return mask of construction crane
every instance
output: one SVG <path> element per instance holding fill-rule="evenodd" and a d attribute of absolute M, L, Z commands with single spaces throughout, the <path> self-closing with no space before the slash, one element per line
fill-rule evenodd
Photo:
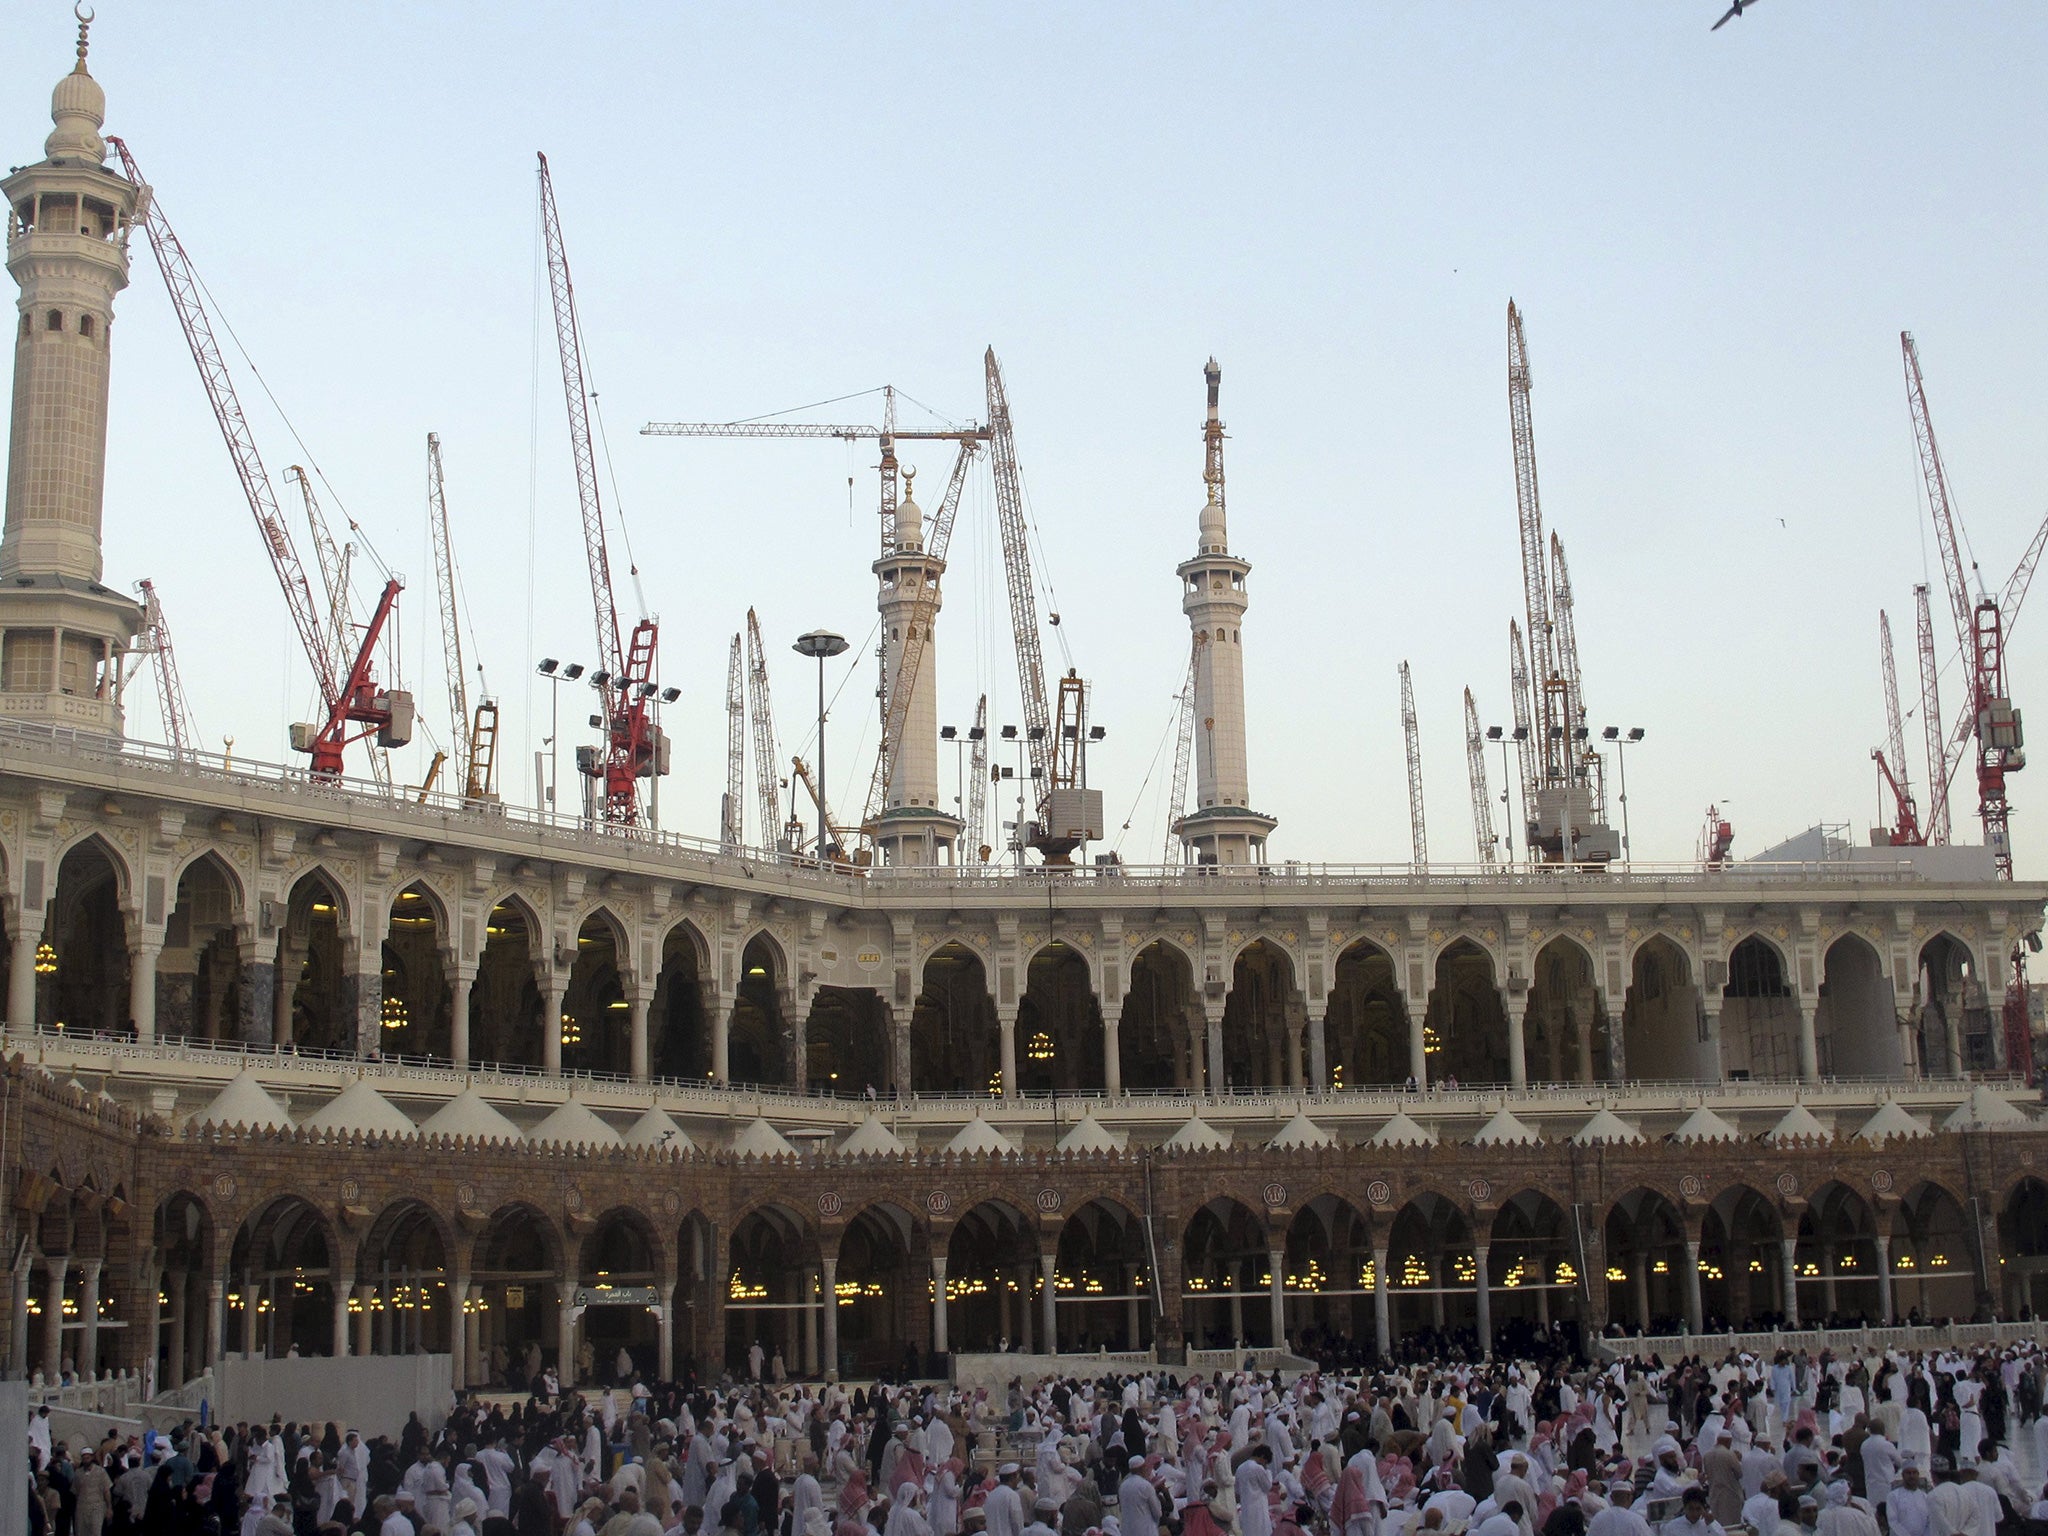
<path fill-rule="evenodd" d="M 768 673 L 756 612 L 750 607 L 746 623 L 747 688 L 752 727 L 760 834 L 764 847 L 774 845 L 778 838 L 787 838 L 786 852 L 795 852 L 800 844 L 801 830 L 795 819 L 793 800 L 791 821 L 785 828 L 780 811 L 777 766 L 780 760 L 775 734 Z"/>
<path fill-rule="evenodd" d="M 1881 779 L 1894 805 L 1892 824 L 1884 833 L 1891 846 L 1918 846 L 1927 841 L 1919 825 L 1917 809 L 1905 763 L 1904 732 L 1898 693 L 1892 637 L 1887 613 L 1880 611 L 1881 683 L 1887 722 L 1886 746 L 1872 751 Z"/>
<path fill-rule="evenodd" d="M 1734 834 L 1734 827 L 1723 815 L 1718 805 L 1710 805 L 1707 809 L 1699 846 L 1699 856 L 1704 868 L 1711 871 L 1725 868 L 1729 862 Z"/>
<path fill-rule="evenodd" d="M 744 846 L 743 804 L 745 720 L 744 674 L 741 634 L 735 633 L 731 640 L 726 691 L 726 709 L 728 714 L 726 783 L 720 811 L 721 848 L 728 853 L 737 853 Z M 773 825 L 763 830 L 763 844 L 772 842 Z"/>
<path fill-rule="evenodd" d="M 1418 724 L 1408 661 L 1404 659 L 1399 666 L 1402 722 L 1405 740 L 1413 867 L 1417 874 L 1426 872 L 1428 864 Z"/>
<path fill-rule="evenodd" d="M 1539 777 L 1538 760 L 1530 745 L 1535 737 L 1527 656 L 1518 622 L 1511 617 L 1509 628 L 1510 658 L 1510 676 L 1518 770 L 1522 783 L 1525 830 L 1532 836 Z"/>
<path fill-rule="evenodd" d="M 1929 586 L 1923 582 L 1913 587 L 1916 613 L 1916 636 L 1921 685 L 1921 706 L 1930 804 L 1924 830 L 1928 844 L 1947 846 L 1951 830 L 1946 762 L 1946 738 L 1943 731 L 1939 693 L 1939 667 L 1931 615 Z"/>
<path fill-rule="evenodd" d="M 1490 791 L 1485 760 L 1485 738 L 1471 690 L 1468 686 L 1464 691 L 1464 706 L 1468 773 L 1472 798 L 1475 839 L 1479 860 L 1484 866 L 1495 867 L 1499 862 L 1498 840 L 1493 825 Z"/>
<path fill-rule="evenodd" d="M 963 834 L 963 849 L 980 863 L 986 863 L 992 850 L 986 839 L 986 795 L 988 783 L 987 699 L 986 694 L 979 696 L 974 724 L 970 734 L 969 785 L 966 823 Z"/>
<path fill-rule="evenodd" d="M 465 803 L 478 806 L 495 802 L 495 749 L 498 721 L 498 703 L 488 696 L 480 698 L 472 712 L 468 702 L 466 675 L 461 646 L 456 579 L 447 514 L 439 435 L 427 434 L 429 467 L 428 510 L 440 606 L 445 672 L 449 696 L 455 758 L 463 775 Z"/>
<path fill-rule="evenodd" d="M 175 759 L 182 761 L 195 748 L 198 738 L 192 724 L 188 703 L 176 665 L 170 632 L 157 591 L 152 580 L 144 579 L 137 584 L 143 600 L 142 620 L 128 656 L 122 691 L 146 658 L 152 659 L 165 737 Z"/>
<path fill-rule="evenodd" d="M 849 831 L 829 817 L 824 798 L 810 769 L 801 757 L 792 759 L 792 781 L 802 783 L 817 811 L 822 832 L 816 844 L 816 855 L 819 860 L 839 864 L 851 864 Z M 791 827 L 794 833 L 797 821 L 792 813 Z M 794 850 L 796 840 L 793 835 L 791 844 Z"/>
<path fill-rule="evenodd" d="M 1167 809 L 1167 822 L 1162 862 L 1169 865 L 1186 861 L 1187 845 L 1179 839 L 1179 827 L 1185 808 L 1188 781 L 1194 745 L 1196 685 L 1201 647 L 1205 642 L 1206 635 L 1198 630 L 1192 642 L 1189 664 L 1179 699 L 1175 760 Z"/>
<path fill-rule="evenodd" d="M 1552 530 L 1550 540 L 1553 621 L 1556 629 L 1556 660 L 1565 685 L 1563 697 L 1568 703 L 1566 755 L 1575 778 L 1590 787 L 1592 821 L 1605 822 L 1604 759 L 1588 742 L 1587 718 L 1575 629 L 1575 610 L 1568 566 L 1561 538 Z"/>
<path fill-rule="evenodd" d="M 378 690 L 370 664 L 403 584 L 389 577 L 349 666 L 337 667 L 334 651 L 207 314 L 195 268 L 123 139 L 110 137 L 127 177 L 136 187 L 144 226 L 190 350 L 320 690 L 325 719 L 321 724 L 293 724 L 290 735 L 293 749 L 310 754 L 313 777 L 330 781 L 343 775 L 345 746 L 372 736 L 386 749 L 404 746 L 411 738 L 413 707 L 410 695 L 398 689 Z"/>
<path fill-rule="evenodd" d="M 921 588 L 907 619 L 895 677 L 885 679 L 882 728 L 859 834 L 870 839 L 875 835 L 909 716 L 909 710 L 937 614 L 940 592 L 935 584 Z M 945 560 L 967 472 L 979 448 L 978 440 L 962 437 L 946 489 L 931 520 L 924 546 L 931 560 L 940 564 Z M 893 521 L 889 537 L 893 544 Z"/>
<path fill-rule="evenodd" d="M 668 746 L 649 709 L 657 691 L 658 624 L 652 617 L 641 617 L 626 638 L 620 627 L 589 424 L 589 389 L 573 287 L 546 155 L 538 156 L 541 210 L 557 339 L 593 601 L 600 668 L 590 679 L 601 697 L 602 745 L 578 750 L 579 769 L 602 784 L 602 821 L 617 826 L 637 826 L 642 819 L 637 780 L 668 772 Z M 679 691 L 672 688 L 661 696 L 671 703 Z"/>
<path fill-rule="evenodd" d="M 314 550 L 327 604 L 326 632 L 336 674 L 341 675 L 349 663 L 349 637 L 354 625 L 350 597 L 354 544 L 337 545 L 308 477 L 301 465 L 291 464 L 284 472 L 285 483 L 296 485 L 300 493 L 308 531 Z"/>
<path fill-rule="evenodd" d="M 1031 776 L 1040 794 L 1035 821 L 1018 829 L 1020 845 L 1035 848 L 1047 866 L 1066 867 L 1076 846 L 1102 835 L 1101 794 L 1085 784 L 1086 687 L 1073 668 L 1059 682 L 1057 727 L 1047 692 L 1013 423 L 998 362 L 991 346 L 984 357 L 992 470 Z"/>

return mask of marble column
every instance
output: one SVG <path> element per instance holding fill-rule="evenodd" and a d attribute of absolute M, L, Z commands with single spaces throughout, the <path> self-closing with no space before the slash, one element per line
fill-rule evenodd
<path fill-rule="evenodd" d="M 1816 1025 L 1817 1013 L 1817 1001 L 1801 997 L 1799 1001 L 1800 1028 L 1798 1043 L 1799 1073 L 1802 1082 L 1816 1082 L 1819 1077 Z"/>
<path fill-rule="evenodd" d="M 932 1348 L 935 1353 L 944 1354 L 949 1351 L 948 1302 L 946 1273 L 948 1260 L 945 1256 L 934 1255 L 931 1260 L 933 1290 L 932 1309 Z"/>
<path fill-rule="evenodd" d="M 1056 1254 L 1042 1254 L 1039 1259 L 1042 1274 L 1041 1309 L 1046 1353 L 1058 1353 L 1058 1337 L 1056 1315 Z"/>
<path fill-rule="evenodd" d="M 335 1359 L 347 1358 L 350 1352 L 349 1301 L 349 1287 L 338 1279 L 332 1286 L 331 1353 Z M 455 1384 L 461 1385 L 458 1377 Z"/>
<path fill-rule="evenodd" d="M 1783 1307 L 1788 1327 L 1796 1329 L 1800 1326 L 1800 1314 L 1797 1288 L 1796 1237 L 1781 1238 L 1783 1288 Z"/>
<path fill-rule="evenodd" d="M 649 1016 L 651 999 L 644 988 L 636 986 L 629 997 L 630 1069 L 633 1079 L 638 1082 L 647 1082 L 651 1076 L 649 1029 Z"/>
<path fill-rule="evenodd" d="M 1694 1333 L 1703 1333 L 1703 1305 L 1699 1267 L 1701 1243 L 1695 1238 L 1685 1243 L 1686 1263 L 1686 1276 L 1685 1299 L 1687 1328 Z"/>
<path fill-rule="evenodd" d="M 450 1279 L 447 1289 L 447 1303 L 449 1311 L 449 1325 L 450 1381 L 459 1386 L 466 1382 L 468 1365 L 467 1305 L 470 1289 L 470 1280 L 467 1274 L 457 1273 Z"/>
<path fill-rule="evenodd" d="M 181 1272 L 173 1276 L 167 1275 L 165 1285 L 169 1303 L 167 1355 L 164 1380 L 160 1384 L 161 1390 L 174 1390 L 181 1387 L 187 1379 L 186 1355 L 189 1326 L 188 1304 L 192 1278 L 189 1274 Z"/>
<path fill-rule="evenodd" d="M 475 977 L 473 972 L 458 968 L 451 976 L 451 1018 L 450 1057 L 452 1065 L 457 1068 L 467 1068 L 471 1063 L 471 1001 Z"/>
<path fill-rule="evenodd" d="M 1391 1353 L 1391 1324 L 1388 1280 L 1389 1248 L 1383 1243 L 1374 1246 L 1374 1274 L 1373 1297 L 1377 1352 L 1383 1358 Z"/>
<path fill-rule="evenodd" d="M 735 1005 L 732 1001 L 713 1001 L 708 1010 L 711 1021 L 711 1075 L 714 1081 L 720 1084 L 730 1082 L 729 1059 L 730 1026 Z"/>
<path fill-rule="evenodd" d="M 550 1075 L 560 1075 L 562 1068 L 562 1007 L 567 985 L 567 976 L 550 974 L 540 988 L 542 1005 L 542 1039 L 543 1071 Z M 562 1384 L 567 1387 L 567 1379 L 564 1375 Z"/>
<path fill-rule="evenodd" d="M 129 944 L 130 966 L 128 1014 L 139 1044 L 149 1044 L 155 1040 L 156 1014 L 156 982 L 157 964 L 162 945 L 160 940 L 142 936 Z"/>
<path fill-rule="evenodd" d="M 79 1310 L 81 1325 L 81 1339 L 76 1358 L 76 1368 L 81 1380 L 90 1381 L 98 1379 L 100 1282 L 103 1261 L 97 1258 L 81 1262 L 82 1282 L 80 1290 Z"/>
<path fill-rule="evenodd" d="M 1104 1079 L 1106 1094 L 1112 1098 L 1122 1095 L 1122 1083 L 1120 1048 L 1120 1006 L 1106 1006 L 1102 1009 L 1103 1019 Z"/>
<path fill-rule="evenodd" d="M 1205 1018 L 1207 1045 L 1207 1077 L 1209 1093 L 1213 1096 L 1226 1092 L 1229 1087 L 1225 1061 L 1223 1029 L 1223 1005 L 1220 999 L 1213 1011 L 1205 1009 Z"/>
<path fill-rule="evenodd" d="M 64 1283 L 69 1260 L 67 1255 L 47 1256 L 43 1258 L 45 1277 L 45 1292 L 42 1303 L 42 1368 L 47 1380 L 55 1382 L 61 1372 Z"/>
<path fill-rule="evenodd" d="M 292 1045 L 293 1006 L 295 995 L 307 956 L 306 950 L 293 947 L 288 937 L 280 948 L 277 981 L 273 997 L 272 1041 L 278 1048 Z"/>
<path fill-rule="evenodd" d="M 1018 1010 L 1015 1006 L 1004 1008 L 999 1006 L 997 1012 L 999 1047 L 999 1064 L 1003 1097 L 1013 1100 L 1019 1096 L 1019 1084 L 1017 1068 L 1016 1027 Z"/>
<path fill-rule="evenodd" d="M 839 1377 L 839 1353 L 838 1302 L 836 1292 L 836 1256 L 827 1253 L 821 1258 L 823 1376 L 828 1381 L 837 1381 Z M 715 1347 L 723 1349 L 723 1340 L 718 1340 Z"/>
<path fill-rule="evenodd" d="M 1529 998 L 1528 991 L 1505 990 L 1500 993 L 1508 1025 L 1507 1041 L 1510 1083 L 1513 1088 L 1519 1089 L 1527 1087 L 1525 1020 Z"/>
<path fill-rule="evenodd" d="M 1892 1240 L 1886 1233 L 1880 1232 L 1871 1241 L 1877 1245 L 1877 1320 L 1880 1327 L 1889 1328 L 1892 1324 Z"/>
<path fill-rule="evenodd" d="M 558 1336 L 557 1340 L 558 1380 L 565 1391 L 571 1388 L 576 1374 L 576 1347 L 577 1319 L 571 1301 L 571 1281 L 565 1278 L 556 1283 Z"/>
<path fill-rule="evenodd" d="M 1427 1088 L 1429 1080 L 1426 1047 L 1426 1006 L 1419 1008 L 1410 1003 L 1408 1009 L 1410 1074 L 1419 1088 Z"/>
<path fill-rule="evenodd" d="M 1284 1253 L 1279 1249 L 1268 1251 L 1269 1273 L 1269 1322 L 1272 1347 L 1283 1350 L 1287 1347 L 1284 1284 Z"/>
<path fill-rule="evenodd" d="M 1327 1011 L 1310 1017 L 1307 1026 L 1309 1087 L 1318 1092 L 1328 1091 L 1330 1085 L 1327 1056 Z"/>
<path fill-rule="evenodd" d="M 30 1256 L 25 1252 L 13 1271 L 12 1284 L 8 1363 L 10 1375 L 26 1380 L 32 1374 L 29 1359 L 30 1334 L 28 1305 L 31 1293 L 32 1267 Z"/>
<path fill-rule="evenodd" d="M 374 1345 L 375 1288 L 367 1282 L 355 1286 L 356 1310 L 354 1314 L 355 1330 L 355 1353 L 360 1356 L 370 1356 L 375 1352 Z"/>
<path fill-rule="evenodd" d="M 35 968 L 36 954 L 44 930 L 45 908 L 22 906 L 9 914 L 12 937 L 7 1005 L 8 1028 L 25 1029 L 33 1027 L 36 1021 L 37 975 Z"/>
<path fill-rule="evenodd" d="M 820 1344 L 820 1314 L 825 1303 L 821 1296 L 819 1273 L 815 1268 L 806 1268 L 802 1276 L 802 1294 L 804 1299 L 803 1370 L 808 1377 L 820 1374 L 819 1348 Z"/>
<path fill-rule="evenodd" d="M 258 1352 L 257 1338 L 259 1313 L 257 1286 L 253 1275 L 245 1272 L 240 1287 L 240 1354 L 252 1355 Z"/>
<path fill-rule="evenodd" d="M 1483 1358 L 1490 1358 L 1493 1350 L 1489 1271 L 1490 1245 L 1476 1244 L 1474 1249 L 1475 1267 L 1475 1298 L 1477 1329 Z"/>

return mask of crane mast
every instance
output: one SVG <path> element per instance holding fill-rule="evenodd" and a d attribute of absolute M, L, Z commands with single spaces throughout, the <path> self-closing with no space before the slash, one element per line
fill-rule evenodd
<path fill-rule="evenodd" d="M 1526 839 L 1534 837 L 1538 782 L 1537 760 L 1531 746 L 1534 736 L 1530 683 L 1527 658 L 1518 621 L 1511 618 L 1509 630 L 1510 654 L 1510 676 L 1518 769 L 1522 781 L 1525 846 L 1534 847 Z"/>
<path fill-rule="evenodd" d="M 198 740 L 176 664 L 169 628 L 153 581 L 145 578 L 137 584 L 143 599 L 142 623 L 131 653 L 131 670 L 145 656 L 152 659 L 166 742 L 176 759 L 182 760 L 195 749 Z"/>
<path fill-rule="evenodd" d="M 777 767 L 780 760 L 775 738 L 768 672 L 756 612 L 749 608 L 746 625 L 747 688 L 752 727 L 760 833 L 764 847 L 773 846 L 786 832 L 780 810 Z M 795 852 L 795 839 L 791 837 L 788 851 Z"/>
<path fill-rule="evenodd" d="M 327 602 L 326 634 L 336 676 L 345 674 L 350 655 L 349 635 L 354 623 L 349 599 L 353 545 L 339 546 L 335 540 L 303 467 L 292 463 L 284 473 L 285 481 L 298 487 Z"/>
<path fill-rule="evenodd" d="M 1929 810 L 1925 830 L 1926 842 L 1937 846 L 1948 845 L 1951 830 L 1946 757 L 1946 740 L 1943 733 L 1939 692 L 1939 667 L 1931 616 L 1930 595 L 1927 583 L 1914 585 L 1917 647 L 1921 686 L 1921 705 L 1928 777 Z"/>
<path fill-rule="evenodd" d="M 1399 668 L 1402 722 L 1405 740 L 1413 867 L 1417 873 L 1426 872 L 1428 863 L 1418 724 L 1408 661 L 1403 660 Z"/>
<path fill-rule="evenodd" d="M 731 640 L 726 690 L 727 738 L 726 783 L 721 806 L 721 848 L 728 853 L 737 853 L 744 846 L 743 815 L 745 718 L 744 673 L 741 634 L 735 633 Z M 774 827 L 764 827 L 763 845 L 772 844 Z"/>
<path fill-rule="evenodd" d="M 1591 789 L 1591 817 L 1596 823 L 1605 821 L 1604 759 L 1586 740 L 1587 707 L 1584 699 L 1578 649 L 1576 644 L 1574 603 L 1568 566 L 1561 538 L 1553 531 L 1550 536 L 1553 613 L 1557 639 L 1557 659 L 1563 684 L 1561 695 L 1566 704 L 1564 755 L 1574 779 Z"/>
<path fill-rule="evenodd" d="M 987 700 L 986 694 L 979 696 L 974 724 L 970 733 L 969 778 L 968 801 L 962 859 L 970 857 L 985 864 L 987 855 L 986 832 L 986 796 L 988 784 Z"/>
<path fill-rule="evenodd" d="M 294 724 L 291 733 L 294 749 L 311 753 L 313 776 L 327 780 L 342 776 L 342 745 L 375 734 L 382 747 L 402 746 L 411 739 L 411 698 L 397 690 L 377 692 L 370 676 L 370 656 L 396 601 L 400 583 L 389 579 L 352 665 L 338 668 L 327 631 L 212 328 L 194 266 L 124 140 L 114 136 L 106 140 L 119 155 L 125 176 L 138 188 L 144 227 L 194 361 L 320 691 L 327 718 L 320 726 Z M 366 730 L 350 736 L 350 725 L 365 725 Z"/>
<path fill-rule="evenodd" d="M 1886 746 L 1871 753 L 1894 805 L 1893 824 L 1887 833 L 1892 846 L 1912 846 L 1924 844 L 1927 840 L 1920 828 L 1905 759 L 1903 723 L 1899 700 L 1893 644 L 1888 614 L 1880 610 L 1881 684 L 1887 720 Z"/>
<path fill-rule="evenodd" d="M 641 618 L 626 638 L 620 627 L 589 424 L 587 375 L 572 281 L 548 164 L 543 153 L 538 157 L 541 210 L 555 325 L 591 585 L 600 668 L 595 679 L 602 705 L 603 744 L 593 752 L 579 751 L 579 767 L 603 784 L 603 820 L 614 825 L 635 826 L 641 819 L 637 779 L 666 771 L 666 750 L 648 709 L 655 692 L 658 627 L 652 618 Z"/>
<path fill-rule="evenodd" d="M 1484 866 L 1493 867 L 1499 863 L 1498 841 L 1493 824 L 1485 758 L 1485 739 L 1472 693 L 1469 687 L 1464 690 L 1464 707 L 1468 774 L 1472 799 L 1475 838 L 1479 860 Z"/>
<path fill-rule="evenodd" d="M 1178 830 L 1184 811 L 1194 743 L 1196 686 L 1201 646 L 1205 643 L 1205 635 L 1198 630 L 1192 642 L 1189 664 L 1179 699 L 1175 760 L 1167 809 L 1167 823 L 1162 863 L 1169 865 L 1186 861 L 1187 845 L 1179 840 Z"/>
<path fill-rule="evenodd" d="M 1551 728 L 1568 726 L 1569 700 L 1555 660 L 1555 631 L 1551 612 L 1530 399 L 1531 377 L 1521 314 L 1511 299 L 1508 311 L 1509 345 L 1509 392 L 1527 631 L 1528 662 L 1533 675 L 1533 746 L 1543 784 L 1561 783 L 1568 777 L 1565 740 Z"/>
<path fill-rule="evenodd" d="M 427 435 L 428 461 L 428 516 L 437 587 L 446 684 L 450 703 L 450 720 L 455 758 L 468 783 L 473 784 L 471 734 L 465 674 L 462 659 L 451 548 L 446 509 L 439 434 L 431 432 Z"/>

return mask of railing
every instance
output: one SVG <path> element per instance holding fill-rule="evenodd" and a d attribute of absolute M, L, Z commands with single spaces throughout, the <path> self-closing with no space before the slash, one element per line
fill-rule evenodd
<path fill-rule="evenodd" d="M 1999 1345 L 2022 1342 L 2048 1342 L 2048 1321 L 1964 1323 L 1668 1334 L 1636 1337 L 1599 1337 L 1593 1341 L 1598 1350 L 1612 1360 L 1657 1354 L 1667 1359 L 1690 1354 L 1718 1357 L 1732 1350 L 1756 1353 L 1786 1349 L 1816 1351 L 1923 1349 L 1946 1346 Z"/>
<path fill-rule="evenodd" d="M 0 743 L 247 789 L 284 790 L 296 797 L 441 823 L 458 819 L 482 835 L 506 830 L 541 831 L 592 851 L 651 850 L 690 856 L 743 879 L 770 873 L 848 888 L 864 882 L 880 893 L 970 895 L 975 892 L 1017 888 L 1317 889 L 1541 890 L 1547 892 L 1632 885 L 1659 889 L 1737 887 L 1749 884 L 1859 885 L 1927 882 L 1908 859 L 1764 863 L 1740 862 L 1709 871 L 1698 864 L 1636 862 L 1624 868 L 1564 865 L 1512 868 L 1475 864 L 1346 863 L 1292 861 L 1255 865 L 1098 864 L 1059 869 L 1001 864 L 852 868 L 755 848 L 733 849 L 710 839 L 649 827 L 617 825 L 508 803 L 484 805 L 469 801 L 459 791 L 386 788 L 364 778 L 315 779 L 305 764 L 286 765 L 188 748 L 181 752 L 164 745 L 41 722 L 0 718 Z"/>
<path fill-rule="evenodd" d="M 130 1371 L 104 1375 L 94 1381 L 83 1381 L 62 1385 L 31 1384 L 29 1391 L 29 1407 L 47 1406 L 54 1411 L 65 1410 L 124 1418 L 133 1417 L 135 1408 L 142 1400 L 140 1379 Z"/>

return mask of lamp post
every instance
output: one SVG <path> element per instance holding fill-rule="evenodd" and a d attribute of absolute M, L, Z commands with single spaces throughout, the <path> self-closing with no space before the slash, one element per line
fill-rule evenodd
<path fill-rule="evenodd" d="M 826 766 L 824 661 L 847 651 L 849 643 L 842 635 L 821 629 L 808 632 L 798 638 L 792 648 L 799 654 L 816 659 L 818 666 L 817 747 L 819 832 L 818 849 L 821 858 L 835 852 L 829 841 L 831 833 L 826 805 Z"/>
<path fill-rule="evenodd" d="M 1509 768 L 1507 743 L 1511 740 L 1520 746 L 1527 742 L 1529 734 L 1528 727 L 1514 726 L 1511 731 L 1499 726 L 1489 726 L 1486 731 L 1487 738 L 1499 744 L 1503 763 L 1501 799 L 1506 827 L 1505 843 L 1506 865 L 1511 869 L 1514 865 L 1514 840 L 1512 834 L 1515 823 L 1510 796 L 1514 780 Z"/>
<path fill-rule="evenodd" d="M 566 681 L 572 682 L 583 676 L 586 667 L 579 663 L 562 664 L 557 658 L 544 657 L 535 669 L 551 686 L 551 732 L 547 740 L 549 751 L 549 779 L 545 791 L 545 810 L 551 817 L 555 812 L 558 802 L 559 704 L 559 686 Z"/>
<path fill-rule="evenodd" d="M 1602 730 L 1603 739 L 1613 744 L 1617 755 L 1621 790 L 1619 800 L 1623 818 L 1622 843 L 1625 867 L 1633 870 L 1627 805 L 1628 799 L 1626 784 L 1625 749 L 1627 745 L 1638 744 L 1644 739 L 1645 731 L 1639 727 L 1631 728 L 1624 733 L 1619 727 L 1609 726 Z"/>

